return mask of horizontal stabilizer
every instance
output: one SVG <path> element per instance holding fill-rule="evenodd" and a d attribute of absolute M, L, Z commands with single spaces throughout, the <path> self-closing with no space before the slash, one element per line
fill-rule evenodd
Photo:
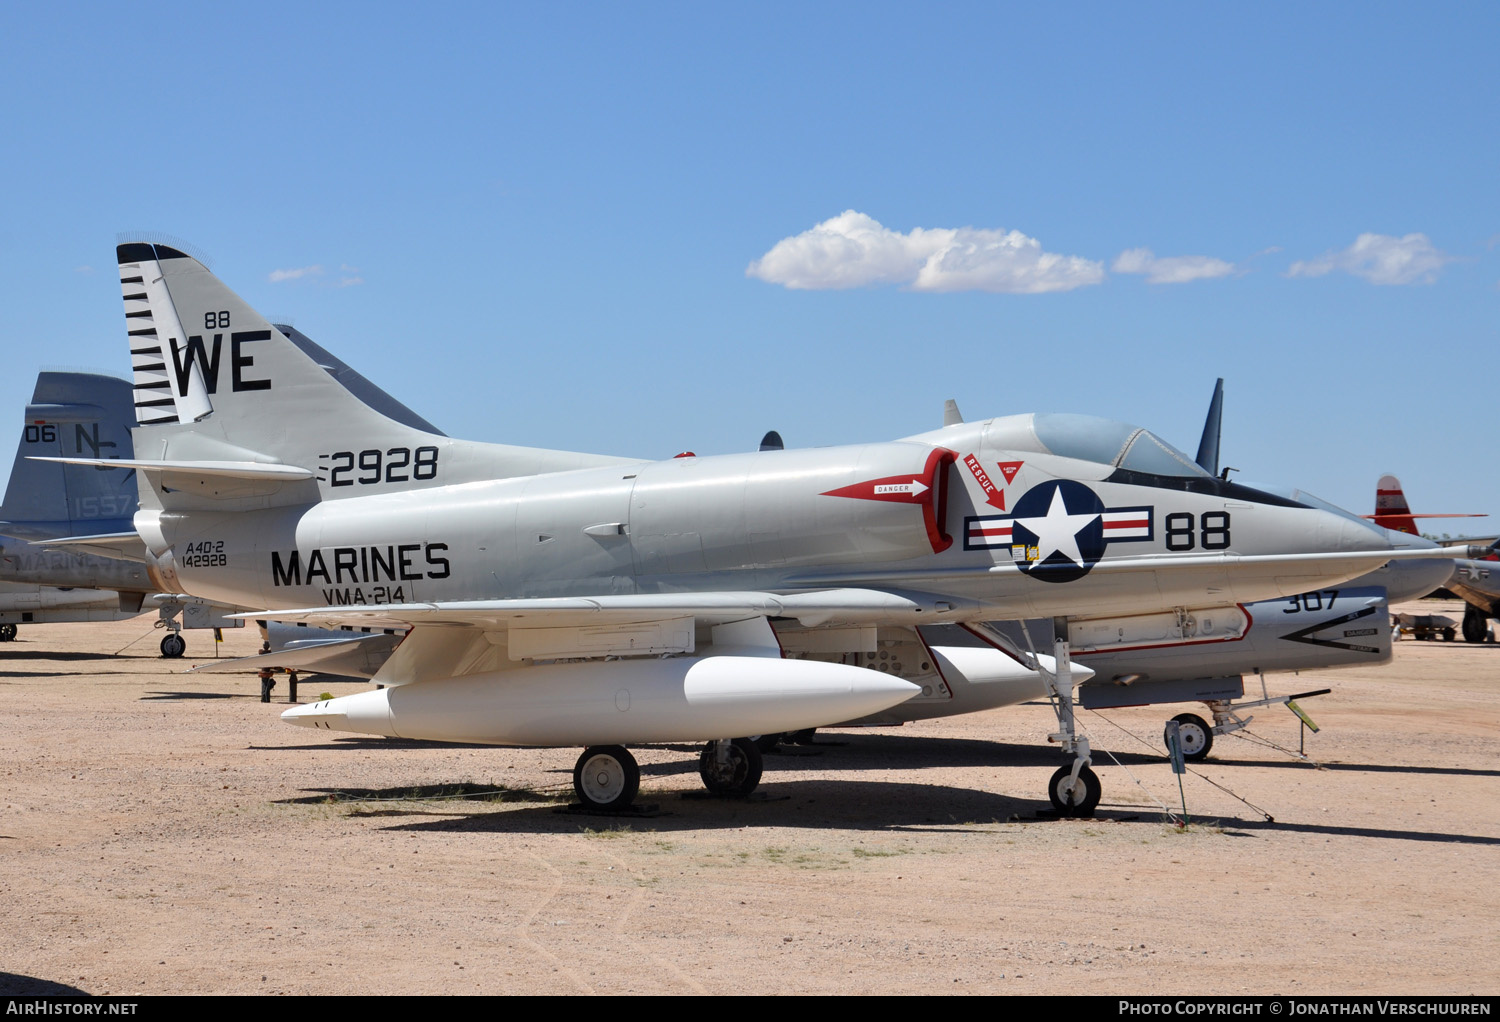
<path fill-rule="evenodd" d="M 135 531 L 68 537 L 36 541 L 30 545 L 51 549 L 59 549 L 74 552 L 90 553 L 143 563 L 147 562 L 145 543 Z"/>
<path fill-rule="evenodd" d="M 315 479 L 315 474 L 307 469 L 281 463 L 219 460 L 113 460 L 70 458 L 38 459 L 57 461 L 68 464 L 134 468 L 164 492 L 183 493 L 212 500 L 226 500 L 274 494 L 285 486 Z"/>
<path fill-rule="evenodd" d="M 31 460 L 48 461 L 108 468 L 127 467 L 147 473 L 210 477 L 217 479 L 234 479 L 287 482 L 314 478 L 312 470 L 284 464 L 246 462 L 98 459 L 41 457 Z"/>

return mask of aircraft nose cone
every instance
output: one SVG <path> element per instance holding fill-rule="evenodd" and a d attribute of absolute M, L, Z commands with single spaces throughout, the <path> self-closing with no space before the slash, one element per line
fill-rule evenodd
<path fill-rule="evenodd" d="M 1394 548 L 1385 530 L 1351 518 L 1324 512 L 1325 516 L 1319 525 L 1320 545 L 1327 551 L 1379 550 Z"/>

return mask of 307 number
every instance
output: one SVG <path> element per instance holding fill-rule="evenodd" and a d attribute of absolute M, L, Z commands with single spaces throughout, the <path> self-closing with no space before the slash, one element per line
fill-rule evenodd
<path fill-rule="evenodd" d="M 383 451 L 376 449 L 357 452 L 345 451 L 326 456 L 333 460 L 329 479 L 331 486 L 348 486 L 357 484 L 396 483 L 414 480 L 421 481 L 434 479 L 437 473 L 438 447 L 425 446 L 414 449 L 400 447 Z"/>
<path fill-rule="evenodd" d="M 1314 612 L 1326 609 L 1332 609 L 1339 592 L 1337 589 L 1311 592 L 1292 597 L 1287 600 L 1288 606 L 1283 609 L 1283 614 L 1294 614 L 1300 611 L 1307 612 Z"/>
<path fill-rule="evenodd" d="M 1231 546 L 1230 525 L 1231 518 L 1229 512 L 1215 511 L 1203 513 L 1195 519 L 1193 514 L 1182 512 L 1167 514 L 1165 521 L 1165 536 L 1166 548 L 1170 551 L 1184 551 L 1199 548 L 1206 550 L 1223 550 Z"/>

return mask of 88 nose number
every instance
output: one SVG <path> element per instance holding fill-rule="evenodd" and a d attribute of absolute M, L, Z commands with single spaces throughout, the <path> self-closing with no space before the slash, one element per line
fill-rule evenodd
<path fill-rule="evenodd" d="M 1166 548 L 1170 551 L 1185 551 L 1200 548 L 1206 550 L 1221 550 L 1229 548 L 1231 541 L 1230 526 L 1231 518 L 1227 511 L 1205 512 L 1196 518 L 1190 513 L 1180 512 L 1167 515 L 1165 521 L 1165 534 Z"/>

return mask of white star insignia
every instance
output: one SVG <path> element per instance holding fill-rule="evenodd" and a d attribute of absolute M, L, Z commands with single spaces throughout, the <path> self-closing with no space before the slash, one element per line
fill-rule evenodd
<path fill-rule="evenodd" d="M 1034 533 L 1037 538 L 1037 564 L 1043 562 L 1054 552 L 1060 553 L 1077 565 L 1082 566 L 1083 559 L 1077 543 L 1077 534 L 1099 517 L 1097 513 L 1069 514 L 1060 486 L 1054 492 L 1047 514 L 1043 517 L 1015 519 L 1015 523 Z"/>

